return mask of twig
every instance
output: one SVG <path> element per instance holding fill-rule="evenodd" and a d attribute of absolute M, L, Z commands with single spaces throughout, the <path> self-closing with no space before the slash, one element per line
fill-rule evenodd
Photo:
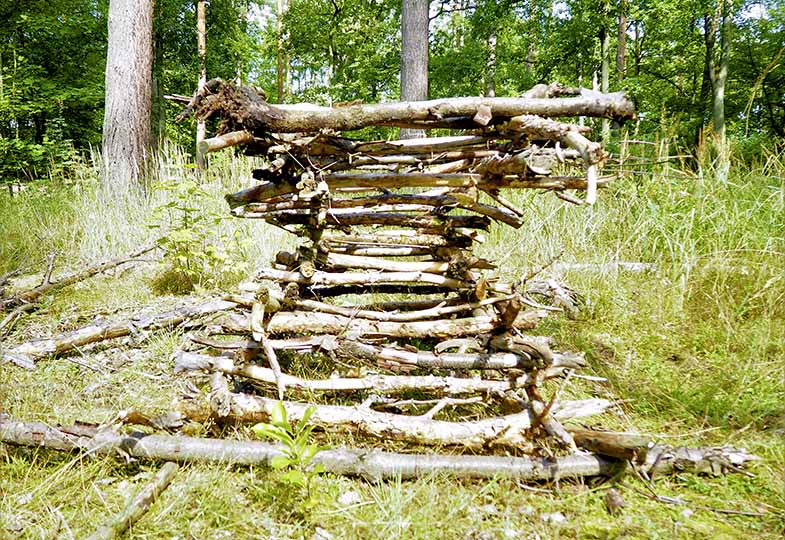
<path fill-rule="evenodd" d="M 166 462 L 155 476 L 134 498 L 121 513 L 113 518 L 90 535 L 86 540 L 110 540 L 119 537 L 132 526 L 147 512 L 158 497 L 169 485 L 179 469 L 175 462 Z"/>
<path fill-rule="evenodd" d="M 543 265 L 530 271 L 522 280 L 522 283 L 525 284 L 532 279 L 538 275 L 546 270 L 558 261 L 564 254 L 564 250 L 563 249 L 553 256 Z"/>
<path fill-rule="evenodd" d="M 58 253 L 57 251 L 53 251 L 48 255 L 48 260 L 47 269 L 45 273 L 42 281 L 41 286 L 49 285 L 51 282 L 51 276 L 54 268 L 54 264 Z"/>
<path fill-rule="evenodd" d="M 665 504 L 687 506 L 699 510 L 709 511 L 722 514 L 755 517 L 763 517 L 768 514 L 765 512 L 760 512 L 746 511 L 718 508 L 696 504 L 679 497 L 670 497 L 657 494 L 648 484 L 644 482 L 648 489 L 648 491 L 641 490 L 633 486 L 620 482 L 620 484 L 651 500 Z"/>

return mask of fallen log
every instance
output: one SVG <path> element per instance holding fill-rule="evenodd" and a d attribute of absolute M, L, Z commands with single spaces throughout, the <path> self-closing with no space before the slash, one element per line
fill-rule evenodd
<path fill-rule="evenodd" d="M 271 421 L 273 408 L 279 403 L 283 403 L 290 421 L 300 421 L 308 409 L 312 410 L 308 423 L 328 429 L 344 428 L 387 440 L 394 439 L 422 445 L 456 446 L 468 449 L 479 449 L 497 446 L 531 450 L 532 444 L 530 431 L 537 416 L 530 410 L 508 415 L 473 421 L 455 422 L 436 420 L 419 416 L 410 416 L 380 412 L 365 406 L 314 405 L 305 403 L 278 400 L 244 394 L 229 393 L 229 412 L 221 419 L 231 423 L 254 423 Z M 599 398 L 556 404 L 550 414 L 559 421 L 602 414 L 613 403 Z M 183 413 L 192 420 L 199 421 L 211 416 L 192 404 L 183 403 Z"/>
<path fill-rule="evenodd" d="M 47 280 L 40 286 L 27 290 L 17 292 L 7 298 L 0 299 L 0 309 L 5 309 L 27 303 L 32 303 L 38 300 L 42 296 L 48 293 L 87 279 L 93 276 L 111 269 L 131 261 L 138 257 L 155 249 L 156 245 L 150 245 L 135 252 L 129 255 L 99 264 L 54 281 Z"/>
<path fill-rule="evenodd" d="M 503 477 L 526 481 L 543 481 L 594 476 L 615 476 L 625 468 L 625 462 L 596 455 L 578 455 L 552 459 L 540 458 L 395 453 L 355 448 L 340 447 L 319 452 L 312 463 L 322 465 L 327 472 L 362 477 L 372 481 L 400 478 L 407 479 L 442 474 L 458 478 L 494 478 Z M 51 427 L 40 423 L 23 423 L 0 417 L 0 441 L 12 445 L 105 455 L 118 455 L 124 460 L 129 456 L 140 459 L 173 461 L 185 463 L 213 463 L 270 467 L 272 459 L 283 454 L 281 446 L 258 441 L 227 440 L 137 433 L 125 435 L 110 430 L 94 431 L 90 436 L 69 434 L 66 428 Z M 760 459 L 743 450 L 734 448 L 672 448 L 659 446 L 651 449 L 642 468 L 648 475 L 697 472 L 727 473 L 741 471 L 748 463 Z"/>
<path fill-rule="evenodd" d="M 120 537 L 140 519 L 150 508 L 159 496 L 169 485 L 174 478 L 179 468 L 175 462 L 166 462 L 154 477 L 128 504 L 123 511 L 87 537 L 87 540 L 110 540 Z"/>
<path fill-rule="evenodd" d="M 70 332 L 50 338 L 33 340 L 7 349 L 0 349 L 0 362 L 11 362 L 21 367 L 32 369 L 36 361 L 45 357 L 62 354 L 87 344 L 129 335 L 133 333 L 174 327 L 188 321 L 192 321 L 236 307 L 235 303 L 222 300 L 213 300 L 201 304 L 181 306 L 165 313 L 154 315 L 143 313 L 137 314 L 125 321 L 99 321 Z"/>
<path fill-rule="evenodd" d="M 393 102 L 374 105 L 358 105 L 336 108 L 322 107 L 306 104 L 292 106 L 270 105 L 253 88 L 240 86 L 214 78 L 203 86 L 179 118 L 193 111 L 198 118 L 204 120 L 216 115 L 232 124 L 243 127 L 258 135 L 274 132 L 281 133 L 311 132 L 326 129 L 337 131 L 351 131 L 374 125 L 412 127 L 424 122 L 431 127 L 453 127 L 449 120 L 471 118 L 482 108 L 487 107 L 492 117 L 502 119 L 527 114 L 552 117 L 576 116 L 607 117 L 621 121 L 634 118 L 634 106 L 624 93 L 608 94 L 591 93 L 585 97 L 563 98 L 498 98 L 468 97 L 416 102 Z"/>

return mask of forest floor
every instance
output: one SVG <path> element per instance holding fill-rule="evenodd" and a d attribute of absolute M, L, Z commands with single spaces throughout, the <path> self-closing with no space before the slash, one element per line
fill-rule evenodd
<path fill-rule="evenodd" d="M 314 487 L 312 508 L 303 509 L 301 491 L 284 482 L 280 472 L 258 468 L 185 464 L 150 512 L 126 535 L 129 539 L 244 538 L 426 539 L 589 538 L 782 538 L 785 533 L 785 198 L 785 155 L 769 154 L 754 166 L 735 164 L 728 181 L 716 182 L 709 167 L 697 172 L 666 170 L 645 178 L 624 178 L 605 191 L 594 208 L 574 208 L 545 195 L 523 194 L 518 202 L 532 213 L 531 223 L 514 234 L 495 229 L 481 254 L 500 262 L 502 278 L 520 276 L 563 251 L 562 268 L 548 270 L 585 296 L 584 308 L 576 319 L 552 318 L 537 333 L 552 335 L 561 348 L 585 352 L 590 365 L 584 374 L 607 378 L 607 382 L 572 381 L 566 394 L 597 395 L 623 401 L 613 412 L 591 419 L 591 425 L 645 434 L 657 442 L 679 446 L 740 446 L 761 457 L 749 477 L 738 474 L 715 476 L 688 474 L 654 478 L 653 489 L 658 495 L 680 499 L 684 504 L 658 502 L 633 474 L 614 484 L 627 502 L 620 515 L 610 515 L 602 501 L 611 483 L 593 480 L 525 485 L 506 479 L 459 481 L 440 475 L 409 481 L 372 482 L 330 475 L 319 476 Z M 89 347 L 69 356 L 40 360 L 33 371 L 0 364 L 0 412 L 22 421 L 61 424 L 111 421 L 119 411 L 132 409 L 154 414 L 169 411 L 174 400 L 205 380 L 173 374 L 171 354 L 181 342 L 181 331 L 142 334 Z M 161 464 L 108 457 L 88 457 L 0 445 L 0 539 L 84 537 L 115 513 L 153 476 Z M 130 251 L 154 232 L 145 227 L 152 209 L 118 209 L 96 204 L 87 187 L 31 188 L 17 198 L 0 194 L 0 274 L 25 265 L 29 273 L 14 285 L 37 284 L 49 250 L 59 250 L 58 264 L 72 269 Z M 11 344 L 75 328 L 100 317 L 119 319 L 141 311 L 162 312 L 190 298 L 161 293 L 167 267 L 152 260 L 82 282 L 45 298 L 39 309 L 20 320 L 1 344 Z M 235 256 L 250 267 L 267 264 L 284 239 L 261 224 L 219 223 L 247 239 Z M 237 187 L 225 181 L 199 192 L 183 194 L 221 213 L 220 194 Z M 204 298 L 235 287 L 238 279 L 221 270 L 195 295 Z M 322 444 L 373 444 L 346 434 L 315 434 Z M 649 271 L 628 271 L 606 265 L 617 261 L 650 263 Z M 213 167 L 236 179 L 243 171 L 231 161 Z M 225 437 L 251 438 L 250 429 L 225 430 Z"/>

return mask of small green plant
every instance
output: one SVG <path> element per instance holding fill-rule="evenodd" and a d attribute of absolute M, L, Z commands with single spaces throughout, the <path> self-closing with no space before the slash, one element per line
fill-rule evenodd
<path fill-rule="evenodd" d="M 164 259 L 168 266 L 156 281 L 155 286 L 162 292 L 187 293 L 197 287 L 215 287 L 220 279 L 229 279 L 247 274 L 248 264 L 236 255 L 244 248 L 243 239 L 219 231 L 224 220 L 231 219 L 223 213 L 211 208 L 210 199 L 214 197 L 193 179 L 179 179 L 158 183 L 155 189 L 166 193 L 169 200 L 155 209 L 150 228 L 161 229 L 162 234 L 158 241 L 165 254 Z"/>
<path fill-rule="evenodd" d="M 314 426 L 308 422 L 315 411 L 314 407 L 308 407 L 300 421 L 294 426 L 288 419 L 286 410 L 282 402 L 277 402 L 273 408 L 270 422 L 256 424 L 253 428 L 255 435 L 260 438 L 266 438 L 278 441 L 283 446 L 283 455 L 275 456 L 271 463 L 272 468 L 286 471 L 281 477 L 282 481 L 296 486 L 305 491 L 305 497 L 301 504 L 302 511 L 307 512 L 320 503 L 314 492 L 314 479 L 320 474 L 324 472 L 323 464 L 313 464 L 313 459 L 323 448 L 311 441 L 311 434 Z"/>

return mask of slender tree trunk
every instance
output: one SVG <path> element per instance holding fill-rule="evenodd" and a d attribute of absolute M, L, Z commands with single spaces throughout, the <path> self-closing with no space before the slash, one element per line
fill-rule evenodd
<path fill-rule="evenodd" d="M 283 18 L 285 11 L 285 0 L 277 0 L 276 22 L 277 36 L 277 99 L 278 103 L 282 103 L 284 94 L 284 82 L 285 78 L 284 73 L 284 47 L 283 24 Z"/>
<path fill-rule="evenodd" d="M 628 7 L 627 0 L 620 0 L 619 6 L 616 61 L 617 75 L 617 80 L 620 82 L 624 80 L 626 68 L 626 52 L 627 30 L 627 11 Z"/>
<path fill-rule="evenodd" d="M 607 26 L 607 18 L 600 31 L 601 49 L 602 64 L 601 65 L 601 91 L 608 94 L 609 88 L 610 54 L 610 37 Z M 607 145 L 610 135 L 610 121 L 607 119 L 602 119 L 602 140 L 604 145 Z"/>
<path fill-rule="evenodd" d="M 429 21 L 429 0 L 403 0 L 402 11 L 401 88 L 401 101 L 420 101 L 428 99 L 428 87 L 429 33 L 428 29 Z M 400 138 L 422 138 L 424 134 L 423 130 L 401 129 Z"/>
<path fill-rule="evenodd" d="M 486 92 L 486 96 L 491 97 L 495 97 L 496 93 L 496 87 L 495 83 L 496 73 L 496 51 L 497 37 L 495 32 L 492 32 L 488 38 L 488 62 L 487 69 Z"/>
<path fill-rule="evenodd" d="M 198 88 L 200 91 L 207 81 L 206 66 L 206 4 L 205 0 L 197 0 L 197 49 L 199 68 L 199 73 Z M 206 133 L 206 123 L 202 120 L 197 121 L 196 142 L 197 147 L 196 156 L 196 166 L 199 171 L 205 168 L 205 157 L 203 153 L 198 150 L 201 142 L 205 139 Z"/>
<path fill-rule="evenodd" d="M 104 186 L 115 193 L 128 192 L 133 187 L 143 187 L 151 145 L 152 59 L 152 30 L 153 0 L 111 0 L 109 5 L 108 42 L 105 87 L 106 93 L 103 133 Z"/>
<path fill-rule="evenodd" d="M 713 44 L 716 44 L 716 37 L 719 32 L 720 48 L 717 58 L 713 51 L 709 58 L 710 62 L 709 71 L 712 85 L 713 97 L 712 115 L 714 132 L 723 144 L 725 140 L 725 114 L 724 105 L 725 85 L 727 80 L 733 25 L 732 17 L 733 7 L 733 0 L 719 0 L 714 18 L 710 26 Z"/>

